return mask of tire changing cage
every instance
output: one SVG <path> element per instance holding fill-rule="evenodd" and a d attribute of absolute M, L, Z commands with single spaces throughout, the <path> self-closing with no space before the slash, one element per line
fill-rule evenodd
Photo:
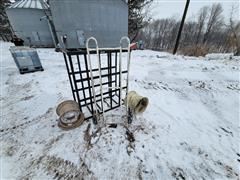
<path fill-rule="evenodd" d="M 128 37 L 123 37 L 120 41 L 120 46 L 116 48 L 99 48 L 97 41 L 95 38 L 92 37 L 87 40 L 86 45 L 86 49 L 61 49 L 63 54 L 69 78 L 73 96 L 74 100 L 79 104 L 80 111 L 84 113 L 85 117 L 85 121 L 92 118 L 94 124 L 97 124 L 100 119 L 101 115 L 104 121 L 104 112 L 112 110 L 122 106 L 124 97 L 126 97 L 128 91 L 129 71 L 131 51 L 130 50 L 130 42 Z M 126 105 L 126 117 L 129 124 L 131 122 L 132 116 Z M 95 44 L 95 48 L 89 48 L 90 41 Z M 94 65 L 93 60 L 93 55 L 97 61 Z M 122 61 L 127 60 L 124 67 Z M 121 90 L 125 90 L 126 92 L 124 95 Z M 123 78 L 126 81 L 123 85 Z M 123 54 L 127 54 L 125 55 L 123 59 Z M 125 45 L 125 47 L 121 46 Z"/>

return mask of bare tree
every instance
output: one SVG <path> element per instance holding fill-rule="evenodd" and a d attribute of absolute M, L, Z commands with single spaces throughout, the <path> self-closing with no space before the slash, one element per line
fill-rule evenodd
<path fill-rule="evenodd" d="M 195 44 L 196 46 L 199 42 L 200 41 L 200 37 L 204 29 L 206 22 L 208 14 L 208 12 L 209 8 L 206 6 L 202 7 L 199 11 L 198 17 L 197 28 L 196 37 Z"/>
<path fill-rule="evenodd" d="M 135 40 L 141 28 L 143 28 L 145 21 L 148 21 L 147 16 L 147 6 L 149 6 L 153 0 L 128 0 L 129 12 L 129 33 L 128 33 L 131 39 L 131 41 Z"/>
<path fill-rule="evenodd" d="M 240 55 L 240 22 L 236 20 L 234 22 L 234 15 L 237 11 L 237 7 L 236 6 L 232 6 L 231 14 L 229 20 L 230 36 L 229 41 L 230 39 L 230 42 L 233 46 L 234 50 L 232 51 L 234 51 L 234 55 Z"/>
<path fill-rule="evenodd" d="M 0 0 L 0 23 L 1 27 L 5 25 L 7 22 L 7 16 L 5 10 L 5 9 L 10 3 L 10 1 L 8 0 Z"/>
<path fill-rule="evenodd" d="M 194 44 L 194 42 L 196 38 L 193 34 L 195 34 L 198 28 L 197 26 L 198 26 L 197 22 L 193 21 L 189 21 L 185 23 L 182 33 L 182 39 L 180 44 L 180 48 L 182 46 L 193 46 Z"/>
<path fill-rule="evenodd" d="M 5 36 L 8 36 L 11 36 L 11 31 L 10 26 L 7 15 L 6 16 L 5 8 L 10 5 L 10 1 L 8 0 L 0 0 L 0 35 L 3 36 L 7 37 L 5 38 L 8 39 L 10 38 Z"/>
<path fill-rule="evenodd" d="M 219 52 L 225 53 L 228 52 L 233 52 L 237 55 L 239 55 L 240 49 L 240 22 L 235 20 L 233 17 L 236 12 L 236 7 L 234 12 L 233 10 L 228 24 L 224 26 L 222 14 L 222 8 L 220 4 L 215 4 L 210 7 L 204 7 L 200 9 L 197 15 L 197 18 L 191 18 L 186 22 L 182 32 L 182 38 L 180 43 L 179 52 L 180 52 L 186 55 L 202 56 L 208 53 Z M 157 50 L 170 51 L 173 49 L 179 27 L 180 21 L 177 21 L 175 16 L 171 18 L 154 20 L 150 22 L 142 29 L 139 37 L 138 38 L 144 40 L 146 48 Z"/>
<path fill-rule="evenodd" d="M 219 28 L 223 23 L 223 19 L 221 15 L 223 11 L 222 5 L 219 3 L 215 4 L 213 4 L 210 10 L 210 12 L 207 24 L 206 31 L 203 37 L 203 45 L 207 41 L 210 35 L 214 30 L 218 30 Z"/>

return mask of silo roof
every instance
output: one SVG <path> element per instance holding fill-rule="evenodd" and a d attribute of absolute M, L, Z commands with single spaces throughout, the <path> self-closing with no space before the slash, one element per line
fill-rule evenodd
<path fill-rule="evenodd" d="M 17 1 L 8 7 L 9 8 L 23 8 L 38 9 L 48 9 L 49 6 L 48 5 L 44 0 L 19 0 L 21 1 Z"/>

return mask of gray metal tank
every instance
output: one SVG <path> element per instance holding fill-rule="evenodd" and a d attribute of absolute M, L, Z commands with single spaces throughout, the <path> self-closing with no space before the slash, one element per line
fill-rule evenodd
<path fill-rule="evenodd" d="M 126 0 L 50 0 L 50 7 L 55 28 L 57 36 L 61 46 L 69 49 L 74 48 L 85 48 L 86 39 L 92 36 L 96 38 L 100 47 L 114 47 L 119 46 L 119 42 L 122 36 L 128 36 L 128 6 Z M 67 37 L 65 40 L 63 44 L 63 37 Z"/>
<path fill-rule="evenodd" d="M 20 38 L 24 40 L 24 45 L 26 46 L 45 47 L 55 47 L 51 31 L 50 30 L 49 23 L 46 17 L 45 11 L 47 12 L 48 5 L 43 1 L 39 0 L 19 0 L 21 1 L 17 1 L 5 10 L 7 11 L 6 12 L 13 30 L 16 35 Z"/>

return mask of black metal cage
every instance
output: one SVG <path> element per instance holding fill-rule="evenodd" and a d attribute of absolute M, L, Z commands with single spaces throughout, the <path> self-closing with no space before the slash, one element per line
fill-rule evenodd
<path fill-rule="evenodd" d="M 127 67 L 121 67 L 122 77 L 120 77 L 119 58 L 119 50 L 100 50 L 99 53 L 100 66 L 101 66 L 100 70 L 102 79 L 102 83 L 103 97 L 104 102 L 102 105 L 101 98 L 101 92 L 96 90 L 100 89 L 100 79 L 98 66 L 94 65 L 94 62 L 92 68 L 94 83 L 94 87 L 96 91 L 95 95 L 98 108 L 102 110 L 104 107 L 104 112 L 117 108 L 121 105 L 122 101 L 120 95 L 120 89 L 115 89 L 111 87 L 119 87 L 121 81 L 127 74 Z M 68 50 L 64 49 L 66 50 L 62 50 L 69 78 L 73 96 L 74 99 L 79 105 L 80 110 L 84 113 L 86 119 L 91 119 L 96 111 L 94 107 L 94 98 L 92 90 L 92 86 L 90 73 L 90 69 L 86 50 Z M 122 84 L 122 89 L 127 89 L 127 83 Z M 92 56 L 96 56 L 96 52 L 91 52 Z M 123 54 L 128 51 L 122 50 Z M 123 63 L 124 66 L 124 60 Z"/>

